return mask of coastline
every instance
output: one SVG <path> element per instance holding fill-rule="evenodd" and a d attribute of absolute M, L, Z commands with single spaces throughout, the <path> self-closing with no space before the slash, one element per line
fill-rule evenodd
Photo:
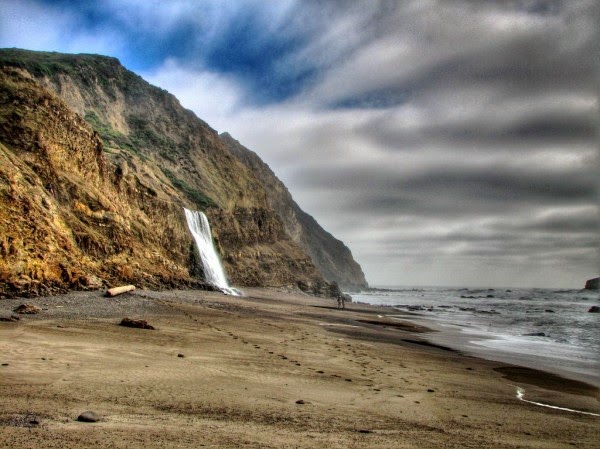
<path fill-rule="evenodd" d="M 1 368 L 0 447 L 53 447 L 60 441 L 71 447 L 128 444 L 133 447 L 197 447 L 203 444 L 215 447 L 404 447 L 549 447 L 591 447 L 599 440 L 598 418 L 536 406 L 516 399 L 516 387 L 524 389 L 529 400 L 600 414 L 600 391 L 594 386 L 548 373 L 466 355 L 426 340 L 433 332 L 411 315 L 396 321 L 385 317 L 390 308 L 350 303 L 345 311 L 336 309 L 334 301 L 269 289 L 246 289 L 244 298 L 199 291 L 136 292 L 111 299 L 102 297 L 102 292 L 73 293 L 54 297 L 0 301 L 0 316 L 6 316 L 23 301 L 45 309 L 39 315 L 23 316 L 19 322 L 0 322 Z M 156 327 L 155 331 L 122 328 L 116 325 L 125 316 L 144 319 Z M 92 425 L 74 422 L 78 414 L 89 409 L 97 411 L 104 419 Z M 14 425 L 29 415 L 38 417 L 40 425 Z"/>
<path fill-rule="evenodd" d="M 477 332 L 463 332 L 460 326 L 443 325 L 429 318 L 415 315 L 409 318 L 414 322 L 430 328 L 435 331 L 426 335 L 425 338 L 433 344 L 441 345 L 448 344 L 455 350 L 467 355 L 488 360 L 556 375 L 566 379 L 586 383 L 600 389 L 600 374 L 591 368 L 584 371 L 580 369 L 567 369 L 561 364 L 561 360 L 536 353 L 532 350 L 522 353 L 502 349 L 497 343 L 502 341 Z M 600 369 L 600 362 L 595 363 Z M 398 315 L 394 314 L 387 315 L 391 317 Z M 535 350 L 535 346 L 530 344 Z"/>
<path fill-rule="evenodd" d="M 586 311 L 600 299 L 597 295 L 580 290 L 526 289 L 457 289 L 442 287 L 422 287 L 417 289 L 411 288 L 400 288 L 359 293 L 354 299 L 370 304 L 380 304 L 390 307 L 385 316 L 391 318 L 409 316 L 412 321 L 431 328 L 437 331 L 427 335 L 427 340 L 435 344 L 446 345 L 468 355 L 549 372 L 600 387 L 600 360 L 597 356 L 597 317 Z"/>

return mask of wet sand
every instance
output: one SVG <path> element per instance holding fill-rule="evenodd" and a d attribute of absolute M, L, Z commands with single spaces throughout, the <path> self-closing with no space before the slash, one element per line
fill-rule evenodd
<path fill-rule="evenodd" d="M 151 292 L 139 291 L 114 298 L 103 298 L 101 292 L 74 293 L 48 298 L 0 301 L 0 317 L 9 317 L 13 308 L 25 301 L 44 309 L 37 315 L 21 315 L 18 322 L 0 322 L 0 448 L 79 448 L 84 447 L 123 448 L 211 447 L 286 448 L 587 448 L 600 447 L 600 418 L 536 406 L 516 399 L 516 386 L 524 389 L 528 400 L 600 414 L 600 395 L 597 388 L 551 374 L 465 356 L 446 347 L 428 343 L 422 337 L 431 330 L 407 320 L 392 320 L 382 317 L 389 309 L 350 303 L 345 310 L 336 310 L 334 301 L 265 289 L 246 289 L 247 298 L 227 297 L 217 293 L 192 291 Z M 122 317 L 147 320 L 156 330 L 135 329 L 118 326 Z M 76 422 L 77 415 L 91 409 L 102 417 L 97 423 Z"/>

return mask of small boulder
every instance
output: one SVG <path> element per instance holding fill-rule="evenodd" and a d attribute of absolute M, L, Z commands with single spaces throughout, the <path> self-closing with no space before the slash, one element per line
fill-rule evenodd
<path fill-rule="evenodd" d="M 98 414 L 92 411 L 87 411 L 82 413 L 77 417 L 77 421 L 81 422 L 92 423 L 96 422 L 100 420 L 100 418 Z"/>
<path fill-rule="evenodd" d="M 535 333 L 531 333 L 523 334 L 523 336 L 527 336 L 542 337 L 546 337 L 546 334 L 543 332 L 533 332 Z"/>
<path fill-rule="evenodd" d="M 24 314 L 35 314 L 40 313 L 41 309 L 35 306 L 30 304 L 25 303 L 20 305 L 13 310 L 15 313 Z"/>
<path fill-rule="evenodd" d="M 600 313 L 600 307 L 598 306 L 593 306 L 587 311 L 590 313 Z"/>
<path fill-rule="evenodd" d="M 144 320 L 136 320 L 130 319 L 126 317 L 127 318 L 123 318 L 119 325 L 126 327 L 129 327 L 143 329 L 147 329 L 154 330 L 155 328 Z"/>
<path fill-rule="evenodd" d="M 296 404 L 302 405 L 305 404 L 305 401 L 301 399 L 300 399 L 296 401 Z"/>

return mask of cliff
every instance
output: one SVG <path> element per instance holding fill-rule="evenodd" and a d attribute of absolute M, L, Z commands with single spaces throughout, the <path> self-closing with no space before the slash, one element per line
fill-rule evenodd
<path fill-rule="evenodd" d="M 0 236 L 0 295 L 42 294 L 76 288 L 90 288 L 124 282 L 155 288 L 200 285 L 201 275 L 196 268 L 192 240 L 181 208 L 200 209 L 207 214 L 230 281 L 238 286 L 299 286 L 314 293 L 329 294 L 331 290 L 304 251 L 290 239 L 279 216 L 268 203 L 265 190 L 254 174 L 230 153 L 215 131 L 162 89 L 156 88 L 125 68 L 114 58 L 92 55 L 72 55 L 7 49 L 0 50 Z"/>
<path fill-rule="evenodd" d="M 302 210 L 294 200 L 285 185 L 277 177 L 267 164 L 263 162 L 257 154 L 243 146 L 228 133 L 224 133 L 219 136 L 232 153 L 247 167 L 253 172 L 260 181 L 266 192 L 268 202 L 282 219 L 285 229 L 295 243 L 301 246 L 311 258 L 314 263 L 328 281 L 337 283 L 343 289 L 360 289 L 368 287 L 364 274 L 360 266 L 354 259 L 349 248 L 321 227 L 314 218 Z"/>

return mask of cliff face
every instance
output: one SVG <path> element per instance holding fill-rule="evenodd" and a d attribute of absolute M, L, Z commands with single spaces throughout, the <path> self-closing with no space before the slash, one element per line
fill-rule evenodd
<path fill-rule="evenodd" d="M 192 239 L 186 225 L 182 207 L 204 210 L 209 218 L 228 276 L 234 285 L 302 286 L 306 290 L 326 294 L 329 288 L 309 258 L 286 234 L 280 218 L 269 205 L 264 188 L 252 172 L 230 153 L 214 130 L 180 105 L 176 98 L 123 68 L 116 59 L 92 55 L 69 55 L 0 49 L 1 80 L 0 85 L 0 252 L 0 294 L 41 294 L 71 288 L 93 288 L 102 284 L 130 282 L 155 288 L 181 286 L 196 283 Z"/>
<path fill-rule="evenodd" d="M 293 199 L 285 185 L 280 181 L 267 164 L 262 161 L 258 155 L 245 147 L 227 133 L 223 133 L 220 137 L 234 155 L 247 167 L 252 171 L 261 182 L 266 192 L 268 202 L 282 219 L 286 231 L 297 244 L 301 246 L 328 281 L 338 283 L 342 289 L 357 289 L 369 287 L 360 266 L 354 259 L 349 248 L 322 228 L 313 217 L 302 210 Z"/>
<path fill-rule="evenodd" d="M 189 239 L 177 205 L 156 199 L 156 193 L 135 178 L 123 176 L 103 155 L 101 140 L 88 124 L 50 93 L 39 87 L 34 81 L 7 68 L 0 71 L 0 253 L 0 293 L 34 295 L 81 288 L 97 288 L 104 283 L 129 282 L 155 287 L 163 285 L 193 283 L 186 268 Z"/>

